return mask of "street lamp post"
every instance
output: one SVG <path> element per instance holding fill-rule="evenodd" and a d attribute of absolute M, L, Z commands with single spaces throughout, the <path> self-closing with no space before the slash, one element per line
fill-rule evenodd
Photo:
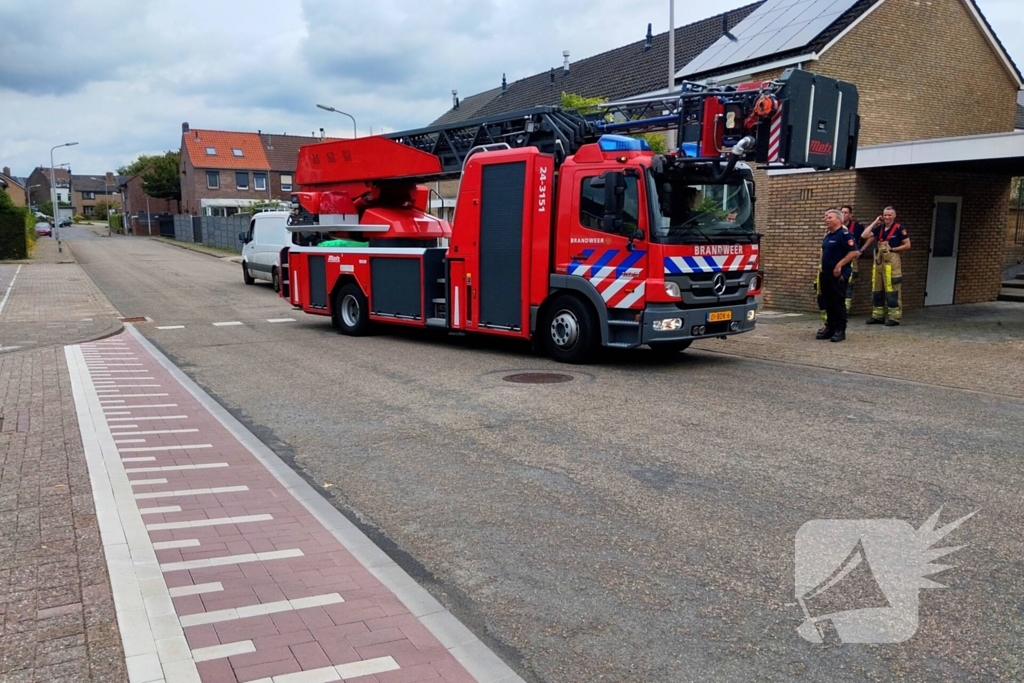
<path fill-rule="evenodd" d="M 34 185 L 26 186 L 27 204 L 30 211 L 32 211 L 31 192 L 32 188 L 40 187 L 39 183 Z"/>
<path fill-rule="evenodd" d="M 321 109 L 332 112 L 341 114 L 347 116 L 352 120 L 353 124 L 354 138 L 359 136 L 358 135 L 356 123 L 356 119 L 350 114 L 322 104 L 317 104 L 316 106 Z"/>
<path fill-rule="evenodd" d="M 58 245 L 59 252 L 62 251 L 60 236 L 59 222 L 57 219 L 59 214 L 58 203 L 55 179 L 54 160 L 54 150 L 61 147 L 66 147 L 78 145 L 78 142 L 69 142 L 53 146 L 50 151 L 51 163 L 51 192 L 54 217 L 54 228 Z"/>

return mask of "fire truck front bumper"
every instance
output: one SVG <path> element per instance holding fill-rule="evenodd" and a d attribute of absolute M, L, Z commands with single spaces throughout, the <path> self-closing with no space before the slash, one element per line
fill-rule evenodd
<path fill-rule="evenodd" d="M 750 331 L 755 328 L 757 303 L 753 298 L 748 298 L 746 303 L 694 309 L 681 309 L 673 304 L 651 304 L 644 311 L 642 321 L 641 343 L 723 337 Z"/>

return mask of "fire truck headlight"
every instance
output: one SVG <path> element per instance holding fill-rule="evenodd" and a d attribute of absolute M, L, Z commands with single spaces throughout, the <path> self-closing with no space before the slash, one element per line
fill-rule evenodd
<path fill-rule="evenodd" d="M 662 319 L 653 321 L 653 329 L 658 332 L 678 330 L 682 328 L 682 320 L 679 318 L 670 318 L 668 319 Z"/>
<path fill-rule="evenodd" d="M 754 321 L 756 317 L 756 310 L 752 310 L 747 311 L 747 321 Z"/>
<path fill-rule="evenodd" d="M 751 280 L 748 287 L 748 295 L 760 291 L 762 287 L 762 280 L 760 274 L 756 274 Z"/>
<path fill-rule="evenodd" d="M 666 281 L 664 284 L 666 293 L 669 296 L 681 298 L 681 293 L 680 288 L 678 284 L 674 282 L 670 282 Z"/>

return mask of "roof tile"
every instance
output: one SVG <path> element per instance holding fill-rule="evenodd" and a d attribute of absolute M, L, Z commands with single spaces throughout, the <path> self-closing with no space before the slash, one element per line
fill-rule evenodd
<path fill-rule="evenodd" d="M 271 170 L 258 134 L 254 133 L 192 129 L 183 134 L 183 146 L 195 168 Z M 242 149 L 242 156 L 233 155 L 233 149 Z M 207 148 L 214 148 L 216 155 L 207 154 Z"/>

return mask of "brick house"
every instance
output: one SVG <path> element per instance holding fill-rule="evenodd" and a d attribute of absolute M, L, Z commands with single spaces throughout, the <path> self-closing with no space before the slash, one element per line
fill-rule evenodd
<path fill-rule="evenodd" d="M 245 210 L 253 204 L 270 201 L 289 202 L 291 193 L 295 190 L 294 175 L 300 146 L 322 141 L 318 138 L 258 133 L 191 129 L 188 123 L 183 123 L 181 151 L 181 212 L 194 215 L 211 215 L 228 216 Z"/>
<path fill-rule="evenodd" d="M 133 234 L 142 235 L 159 234 L 159 225 L 154 219 L 149 218 L 149 214 L 169 214 L 178 212 L 177 202 L 173 200 L 155 198 L 147 196 L 143 188 L 141 173 L 123 179 L 119 188 L 122 197 L 124 212 L 131 224 Z"/>
<path fill-rule="evenodd" d="M 106 218 L 105 212 L 98 208 L 100 202 L 104 202 L 109 206 L 121 207 L 122 200 L 119 190 L 119 179 L 112 174 L 108 173 L 104 175 L 79 175 L 71 174 L 70 179 L 70 194 L 75 216 L 96 217 Z"/>
<path fill-rule="evenodd" d="M 60 214 L 59 218 L 71 217 L 73 209 L 71 208 L 70 171 L 62 168 L 51 169 L 47 167 L 36 167 L 25 182 L 31 188 L 31 198 L 34 204 L 38 206 L 50 201 L 52 196 L 50 176 L 52 172 L 55 181 L 58 203 L 62 205 L 68 204 L 68 208 L 58 208 Z"/>
<path fill-rule="evenodd" d="M 758 190 L 757 227 L 764 235 L 761 252 L 766 279 L 765 300 L 770 307 L 815 309 L 811 284 L 815 275 L 823 209 L 845 203 L 853 204 L 857 219 L 868 223 L 891 203 L 910 232 L 914 249 L 904 257 L 904 308 L 995 300 L 999 293 L 1011 175 L 1024 175 L 1024 135 L 1013 133 L 1022 77 L 973 0 L 837 0 L 818 21 L 773 26 L 777 33 L 762 32 L 767 14 L 794 3 L 767 0 L 704 21 L 719 29 L 695 30 L 693 25 L 676 30 L 677 80 L 729 83 L 776 78 L 785 68 L 798 67 L 854 83 L 859 87 L 862 124 L 856 171 L 826 173 L 756 170 Z M 583 61 L 604 65 L 604 83 L 587 92 L 588 83 L 557 85 L 544 94 L 538 88 L 548 73 L 517 82 L 476 110 L 477 116 L 556 102 L 555 94 L 563 90 L 618 99 L 658 93 L 660 86 L 641 88 L 631 57 L 614 58 L 615 53 L 637 54 L 637 43 Z M 865 312 L 869 307 L 869 277 L 855 285 L 855 312 Z M 509 97 L 522 83 L 530 83 L 521 96 Z M 737 41 L 722 36 L 723 21 Z M 865 259 L 861 271 L 867 276 L 871 263 Z M 636 86 L 623 86 L 623 81 L 638 81 Z M 502 97 L 515 106 L 502 107 Z"/>
<path fill-rule="evenodd" d="M 6 192 L 15 206 L 20 207 L 26 206 L 27 199 L 26 194 L 26 181 L 17 177 L 13 176 L 9 167 L 4 167 L 0 173 L 0 189 Z"/>

